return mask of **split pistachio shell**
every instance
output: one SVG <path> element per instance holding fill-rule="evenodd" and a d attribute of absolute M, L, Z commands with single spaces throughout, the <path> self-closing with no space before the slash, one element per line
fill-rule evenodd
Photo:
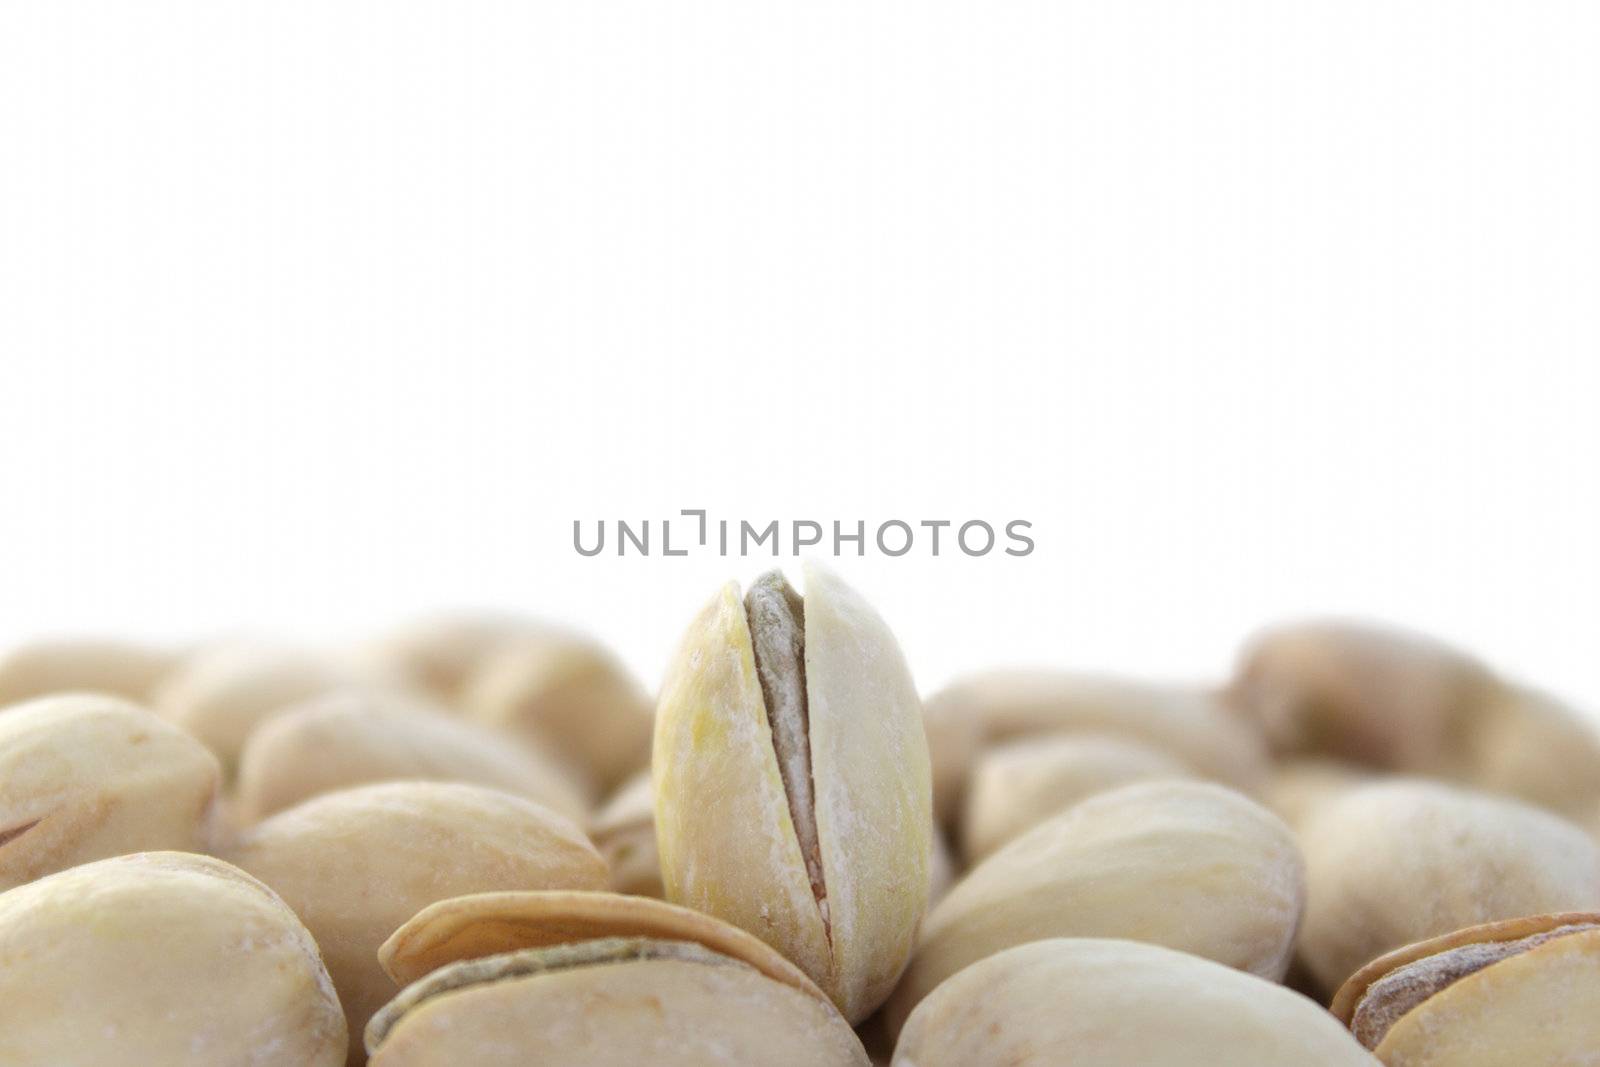
<path fill-rule="evenodd" d="M 938 716 L 963 715 L 979 720 L 982 737 L 988 744 L 1048 733 L 1089 733 L 1114 736 L 1142 744 L 1177 758 L 1199 775 L 1253 793 L 1265 782 L 1270 764 L 1261 737 L 1216 695 L 1197 688 L 1156 684 L 1113 676 L 1039 670 L 1010 670 L 978 675 L 955 684 L 929 700 L 939 708 Z"/>
<path fill-rule="evenodd" d="M 659 898 L 664 894 L 654 822 L 654 794 L 649 772 L 641 772 L 628 781 L 594 818 L 590 826 L 591 838 L 606 860 L 611 873 L 611 885 L 617 892 Z"/>
<path fill-rule="evenodd" d="M 376 1064 L 614 1063 L 863 1064 L 860 1046 L 821 990 L 783 956 L 749 933 L 705 915 L 647 898 L 588 892 L 510 892 L 469 896 L 435 903 L 401 927 L 379 951 L 385 968 L 407 988 L 373 1019 L 366 1036 Z M 535 976 L 582 970 L 560 981 L 526 982 Z M 729 999 L 717 1005 L 705 999 L 719 991 Z"/>
<path fill-rule="evenodd" d="M 205 846 L 220 774 L 216 759 L 195 740 L 141 708 L 114 696 L 78 694 L 39 698 L 0 712 L 0 891 L 84 862 L 134 852 L 163 849 L 198 850 Z"/>
<path fill-rule="evenodd" d="M 1186 781 L 1157 781 L 1129 785 L 1096 795 L 1051 818 L 999 850 L 967 874 L 929 914 L 913 960 L 885 1010 L 895 1027 L 940 983 L 964 967 L 1014 945 L 1054 937 L 1112 937 L 1145 941 L 1185 951 L 1276 981 L 1285 974 L 1305 895 L 1303 864 L 1288 828 L 1268 811 L 1238 793 L 1216 784 Z"/>
<path fill-rule="evenodd" d="M 172 1067 L 332 1067 L 345 1060 L 345 1021 L 312 937 L 282 901 L 253 878 L 219 860 L 184 853 L 154 852 L 110 859 L 74 868 L 0 894 L 0 1064 L 81 1067 L 121 1064 Z"/>
<path fill-rule="evenodd" d="M 161 677 L 173 667 L 176 657 L 169 651 L 129 642 L 90 638 L 38 641 L 0 654 L 0 708 L 34 698 L 63 692 L 95 692 L 120 696 L 138 702 L 146 700 Z"/>
<path fill-rule="evenodd" d="M 1374 1067 L 1377 1062 L 1316 1003 L 1257 977 L 1169 949 L 1127 941 L 1073 938 L 1038 941 L 1009 949 L 966 968 L 938 987 L 912 1014 L 900 1036 L 893 1062 L 896 1067 L 1180 1067 Z"/>
<path fill-rule="evenodd" d="M 574 775 L 529 746 L 518 745 L 481 727 L 429 710 L 413 698 L 392 694 L 348 691 L 312 698 L 277 715 L 250 736 L 242 753 L 236 793 L 242 819 L 250 823 L 320 794 L 359 785 L 398 780 L 450 781 L 488 786 L 542 803 L 573 819 L 583 819 L 588 809 Z"/>
<path fill-rule="evenodd" d="M 350 1021 L 352 1063 L 361 1061 L 360 1035 L 370 1015 L 393 995 L 394 988 L 376 959 L 378 948 L 393 931 L 422 908 L 438 900 L 474 892 L 528 888 L 603 888 L 607 877 L 603 860 L 571 821 L 546 808 L 499 791 L 461 784 L 401 782 L 372 785 L 323 795 L 267 819 L 248 832 L 225 856 L 278 892 L 317 938 Z"/>
<path fill-rule="evenodd" d="M 667 898 L 732 922 L 779 949 L 818 982 L 851 1021 L 863 1019 L 888 995 L 908 958 L 929 894 L 932 821 L 928 757 L 918 698 L 895 640 L 883 621 L 859 596 L 826 571 L 807 566 L 804 601 L 776 574 L 756 583 L 747 602 L 730 583 L 693 623 L 663 686 L 655 739 L 656 826 Z"/>
<path fill-rule="evenodd" d="M 1431 782 L 1397 780 L 1354 787 L 1313 814 L 1300 833 L 1308 868 L 1309 901 L 1299 947 L 1308 969 L 1323 989 L 1334 990 L 1365 962 L 1398 947 L 1472 925 L 1532 914 L 1600 909 L 1600 848 L 1582 829 L 1550 813 L 1516 801 Z"/>
<path fill-rule="evenodd" d="M 479 722 L 517 735 L 585 772 L 600 792 L 613 789 L 649 763 L 651 723 L 649 697 L 611 652 L 588 638 L 551 629 L 498 647 L 473 674 L 462 699 L 468 714 Z"/>
<path fill-rule="evenodd" d="M 354 684 L 354 677 L 331 663 L 308 653 L 256 645 L 216 645 L 193 653 L 166 678 L 153 694 L 153 710 L 199 739 L 220 759 L 225 776 L 231 781 L 249 733 L 273 716 L 308 698 Z"/>
<path fill-rule="evenodd" d="M 1600 912 L 1528 917 L 1478 926 L 1397 950 L 1371 963 L 1347 981 L 1334 1002 L 1333 1011 L 1388 1067 L 1493 1067 L 1500 1064 L 1580 1067 L 1594 1062 L 1600 1043 Z"/>
<path fill-rule="evenodd" d="M 967 790 L 963 825 L 963 855 L 968 864 L 976 863 L 1039 822 L 1096 793 L 1132 782 L 1163 778 L 1186 778 L 1194 775 L 1181 761 L 1163 752 L 1138 743 L 1103 735 L 1067 735 L 1010 742 L 991 748 L 978 759 Z"/>

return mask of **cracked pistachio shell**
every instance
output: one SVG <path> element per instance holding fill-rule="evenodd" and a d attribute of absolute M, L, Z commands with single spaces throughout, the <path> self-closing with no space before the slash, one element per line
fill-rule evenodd
<path fill-rule="evenodd" d="M 1333 990 L 1366 962 L 1398 947 L 1473 925 L 1533 914 L 1600 909 L 1600 848 L 1579 826 L 1521 802 L 1431 782 L 1392 779 L 1350 789 L 1314 813 L 1300 832 L 1307 863 L 1309 900 L 1298 949 L 1311 974 L 1324 990 Z"/>
<path fill-rule="evenodd" d="M 345 1059 L 345 1021 L 312 937 L 283 902 L 255 879 L 219 860 L 185 853 L 151 852 L 104 860 L 61 872 L 0 896 L 0 1064 L 99 1067 L 109 1064 L 191 1067 L 331 1067 Z"/>
<path fill-rule="evenodd" d="M 1600 913 L 1581 913 L 1527 917 L 1474 927 L 1400 949 L 1369 964 L 1344 984 L 1333 1004 L 1333 1011 L 1388 1067 L 1492 1067 L 1503 1064 L 1578 1067 L 1593 1063 L 1600 1046 Z"/>
<path fill-rule="evenodd" d="M 897 644 L 884 622 L 855 592 L 821 568 L 807 567 L 803 617 L 803 689 L 809 719 L 802 747 L 810 762 L 811 805 L 798 804 L 816 853 L 802 847 L 784 776 L 776 751 L 744 602 L 730 582 L 692 624 L 663 685 L 655 735 L 656 826 L 667 898 L 746 928 L 788 956 L 820 985 L 853 1023 L 865 1017 L 886 997 L 906 963 L 929 895 L 932 822 L 928 755 L 919 701 Z M 775 593 L 769 577 L 751 591 Z"/>
<path fill-rule="evenodd" d="M 672 1051 L 672 1062 L 773 1062 L 862 1063 L 858 1044 L 821 990 L 781 954 L 747 932 L 703 914 L 650 899 L 597 892 L 510 892 L 472 895 L 429 906 L 394 933 L 379 952 L 384 967 L 406 990 L 372 1020 L 366 1038 L 379 1063 L 478 1063 L 506 1048 L 539 1062 L 657 1062 L 646 1050 Z M 505 1002 L 510 1012 L 525 995 L 555 1001 L 532 1009 L 551 1022 L 548 1035 L 528 1025 L 505 1033 L 479 1015 L 471 995 L 434 1017 L 433 1032 L 388 1041 L 392 1032 L 416 1034 L 408 1015 L 447 992 L 489 981 L 523 978 L 557 964 L 589 968 L 584 982 L 536 984 Z M 695 969 L 677 969 L 700 989 L 668 1006 L 652 991 L 644 1003 L 616 999 L 671 978 L 660 967 L 637 979 L 619 973 L 621 968 L 661 958 L 747 971 L 724 991 L 740 993 L 735 1013 L 726 1005 L 698 1020 L 704 1033 L 687 1034 L 707 977 Z M 765 1047 L 758 1036 L 765 1025 L 774 1027 Z M 750 1013 L 730 1026 L 728 1015 Z M 453 1043 L 464 1028 L 467 1044 Z M 802 1026 L 810 1031 L 792 1044 Z M 447 1019 L 450 1037 L 440 1036 Z"/>
<path fill-rule="evenodd" d="M 654 822 L 654 794 L 649 771 L 638 774 L 622 787 L 590 822 L 590 836 L 606 861 L 611 872 L 611 887 L 618 892 L 660 898 L 664 894 Z"/>
<path fill-rule="evenodd" d="M 146 700 L 161 677 L 173 667 L 177 657 L 169 651 L 130 642 L 92 638 L 68 638 L 33 642 L 0 654 L 0 708 L 41 696 L 69 692 L 95 692 L 120 696 L 138 702 Z"/>
<path fill-rule="evenodd" d="M 279 893 L 317 938 L 349 1019 L 352 1064 L 361 1061 L 360 1035 L 370 1015 L 393 995 L 394 987 L 378 962 L 377 950 L 393 931 L 429 903 L 469 893 L 526 888 L 602 889 L 608 876 L 602 859 L 570 819 L 522 798 L 474 785 L 398 781 L 325 794 L 260 822 L 224 855 Z"/>
<path fill-rule="evenodd" d="M 1014 945 L 1054 937 L 1127 938 L 1175 948 L 1276 981 L 1285 974 L 1305 896 L 1303 863 L 1288 828 L 1274 815 L 1242 795 L 1216 784 L 1178 780 L 1136 783 L 1093 796 L 1026 832 L 967 873 L 929 914 L 912 962 L 886 1008 L 893 1029 L 939 984 L 964 967 Z"/>
<path fill-rule="evenodd" d="M 584 819 L 588 809 L 575 776 L 551 759 L 488 730 L 435 711 L 406 695 L 346 691 L 313 698 L 284 711 L 252 733 L 243 750 L 235 794 L 241 820 L 253 822 L 317 795 L 363 784 L 404 780 L 461 782 L 495 788 L 539 802 L 573 819 Z"/>
<path fill-rule="evenodd" d="M 1043 670 L 1003 670 L 974 676 L 956 683 L 930 698 L 939 718 L 960 714 L 979 721 L 982 741 L 990 744 L 1043 734 L 1088 733 L 1118 737 L 1164 752 L 1189 766 L 1196 774 L 1253 794 L 1265 783 L 1270 766 L 1262 737 L 1214 694 L 1197 688 L 1149 683 L 1123 677 Z"/>
<path fill-rule="evenodd" d="M 489 654 L 469 679 L 461 701 L 469 718 L 520 737 L 585 773 L 598 793 L 609 791 L 649 764 L 651 715 L 650 700 L 639 684 L 610 651 L 587 637 L 550 629 L 502 645 Z"/>
<path fill-rule="evenodd" d="M 89 693 L 39 698 L 0 712 L 0 891 L 84 862 L 134 852 L 165 849 L 199 850 L 206 844 L 220 776 L 216 759 L 200 743 L 141 708 L 116 697 Z"/>
<path fill-rule="evenodd" d="M 966 795 L 963 821 L 963 855 L 968 865 L 976 863 L 1043 820 L 1096 793 L 1125 784 L 1152 779 L 1193 777 L 1193 772 L 1175 757 L 1144 745 L 1111 736 L 1085 734 L 1031 738 L 999 745 L 986 751 L 975 765 Z"/>
<path fill-rule="evenodd" d="M 1220 1067 L 1376 1067 L 1376 1061 L 1321 1007 L 1304 997 L 1252 975 L 1170 949 L 1128 941 L 1072 938 L 1037 941 L 1001 952 L 963 970 L 938 987 L 909 1017 L 895 1050 L 894 1067 Z"/>

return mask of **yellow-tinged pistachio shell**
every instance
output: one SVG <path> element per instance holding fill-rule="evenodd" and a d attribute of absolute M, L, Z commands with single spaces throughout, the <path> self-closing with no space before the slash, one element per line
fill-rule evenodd
<path fill-rule="evenodd" d="M 529 888 L 603 889 L 608 879 L 603 860 L 571 821 L 528 800 L 481 787 L 446 783 L 400 782 L 365 786 L 320 796 L 262 821 L 225 855 L 278 892 L 311 930 L 322 950 L 350 1023 L 352 1064 L 361 1061 L 360 1035 L 370 1015 L 393 995 L 394 988 L 378 961 L 377 950 L 395 929 L 431 902 L 470 893 Z"/>
<path fill-rule="evenodd" d="M 1156 684 L 1113 676 L 1042 670 L 1008 670 L 978 675 L 956 683 L 930 699 L 942 716 L 962 715 L 979 720 L 982 740 L 993 743 L 1047 733 L 1095 733 L 1137 742 L 1174 756 L 1198 774 L 1253 793 L 1265 782 L 1270 764 L 1259 734 L 1226 706 L 1217 695 L 1198 688 Z"/>
<path fill-rule="evenodd" d="M 868 1067 L 859 1041 L 831 1004 L 821 997 L 773 979 L 748 964 L 695 943 L 643 938 L 606 938 L 454 962 L 409 986 L 375 1018 L 368 1034 L 374 1067 L 519 1067 L 533 1063 L 558 1063 L 566 1067 L 613 1067 L 622 1063 L 663 1067 Z"/>
<path fill-rule="evenodd" d="M 495 648 L 473 674 L 462 697 L 466 712 L 478 722 L 519 735 L 586 773 L 600 792 L 610 790 L 649 764 L 651 717 L 649 697 L 610 651 L 589 638 L 552 629 Z"/>
<path fill-rule="evenodd" d="M 1365 962 L 1398 947 L 1472 925 L 1532 914 L 1600 909 L 1600 848 L 1582 829 L 1550 813 L 1513 800 L 1431 782 L 1400 780 L 1379 782 L 1350 789 L 1315 812 L 1300 831 L 1308 869 L 1309 901 L 1298 947 L 1310 971 L 1324 990 L 1334 990 Z"/>
<path fill-rule="evenodd" d="M 198 850 L 206 846 L 220 774 L 216 759 L 197 741 L 143 709 L 116 697 L 94 694 L 71 694 L 28 701 L 0 713 L 0 891 L 87 861 L 134 852 L 165 849 Z"/>
<path fill-rule="evenodd" d="M 111 694 L 139 702 L 146 700 L 161 677 L 171 669 L 177 659 L 174 652 L 125 641 L 94 638 L 68 638 L 33 642 L 0 654 L 0 708 L 41 696 L 67 692 L 91 692 Z"/>
<path fill-rule="evenodd" d="M 932 821 L 928 758 L 918 699 L 895 640 L 879 616 L 856 594 L 826 571 L 807 566 L 804 601 L 775 574 L 757 582 L 746 602 L 732 583 L 694 620 L 663 687 L 655 738 L 656 825 L 667 898 L 732 922 L 784 952 L 825 989 L 850 1021 L 862 1019 L 887 996 L 908 957 L 929 894 Z"/>
<path fill-rule="evenodd" d="M 896 1067 L 1092 1067 L 1376 1067 L 1376 1061 L 1316 1003 L 1263 979 L 1176 951 L 1128 941 L 1075 938 L 1036 941 L 995 954 L 955 974 L 917 1007 L 901 1032 L 893 1062 Z"/>
<path fill-rule="evenodd" d="M 1054 937 L 1106 937 L 1145 941 L 1185 951 L 1274 980 L 1285 974 L 1305 894 L 1303 864 L 1289 830 L 1279 819 L 1241 794 L 1211 783 L 1176 780 L 1138 783 L 1098 794 L 1049 819 L 996 852 L 961 879 L 929 915 L 912 962 L 885 1009 L 896 1028 L 923 997 L 958 970 L 1013 945 Z"/>
<path fill-rule="evenodd" d="M 634 776 L 610 799 L 590 823 L 590 836 L 606 860 L 611 873 L 611 887 L 618 892 L 660 898 L 664 894 L 654 822 L 654 794 L 649 772 L 645 771 Z"/>
<path fill-rule="evenodd" d="M 1043 820 L 1096 793 L 1133 782 L 1153 779 L 1192 777 L 1194 772 L 1173 756 L 1142 744 L 1106 735 L 1074 734 L 1033 738 L 1001 744 L 985 752 L 976 763 L 967 790 L 963 821 L 963 857 L 970 866 Z"/>
<path fill-rule="evenodd" d="M 99 1067 L 109 1064 L 174 1067 L 333 1067 L 345 1060 L 345 1020 L 311 936 L 281 900 L 253 878 L 219 860 L 184 853 L 154 852 L 103 860 L 64 871 L 0 895 L 0 1064 Z"/>
<path fill-rule="evenodd" d="M 409 696 L 393 693 L 346 691 L 316 697 L 288 708 L 255 731 L 246 742 L 241 758 L 236 794 L 242 819 L 253 822 L 317 795 L 362 784 L 403 780 L 451 781 L 492 787 L 542 803 L 573 819 L 583 819 L 588 809 L 576 775 L 528 745 L 519 745 L 484 728 L 432 711 Z"/>
<path fill-rule="evenodd" d="M 1389 1067 L 1494 1067 L 1501 1064 L 1578 1067 L 1593 1063 L 1600 1046 L 1600 912 L 1527 917 L 1477 926 L 1399 949 L 1367 965 L 1344 984 L 1333 1004 L 1333 1012 Z"/>

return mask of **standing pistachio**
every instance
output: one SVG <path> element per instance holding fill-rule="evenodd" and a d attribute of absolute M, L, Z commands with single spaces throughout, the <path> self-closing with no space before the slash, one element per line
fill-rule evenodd
<path fill-rule="evenodd" d="M 656 825 L 667 898 L 740 925 L 783 952 L 815 980 L 853 1022 L 862 1019 L 888 995 L 905 964 L 929 896 L 932 821 L 928 754 L 918 698 L 894 638 L 876 612 L 842 582 L 818 568 L 807 567 L 804 600 L 776 572 L 757 581 L 743 601 L 732 583 L 694 621 L 663 686 L 655 736 Z"/>

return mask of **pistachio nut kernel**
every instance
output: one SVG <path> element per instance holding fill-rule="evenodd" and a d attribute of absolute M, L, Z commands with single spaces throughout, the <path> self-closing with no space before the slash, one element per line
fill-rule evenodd
<path fill-rule="evenodd" d="M 38 697 L 68 692 L 106 693 L 142 703 L 177 660 L 174 652 L 125 641 L 95 638 L 62 638 L 38 641 L 0 653 L 0 708 Z"/>
<path fill-rule="evenodd" d="M 907 960 L 929 895 L 932 822 L 928 752 L 918 699 L 895 639 L 878 615 L 853 591 L 821 568 L 807 567 L 803 600 L 776 572 L 757 581 L 743 601 L 732 583 L 693 622 L 663 687 L 656 725 L 654 757 L 656 830 L 667 899 L 722 918 L 755 934 L 792 959 L 825 990 L 851 1022 L 864 1018 L 888 995 Z"/>
<path fill-rule="evenodd" d="M 1348 980 L 1333 1001 L 1333 1013 L 1349 1025 L 1356 1039 L 1390 1066 L 1507 1064 L 1574 1065 L 1590 1063 L 1600 1045 L 1600 913 L 1574 913 L 1528 917 L 1481 925 L 1405 947 L 1372 962 Z"/>
<path fill-rule="evenodd" d="M 351 1063 L 361 1062 L 360 1034 L 371 1014 L 392 996 L 395 988 L 378 961 L 378 949 L 393 931 L 429 903 L 469 893 L 528 888 L 603 889 L 607 878 L 604 862 L 573 822 L 526 799 L 475 785 L 395 781 L 321 795 L 260 822 L 224 853 L 225 857 L 278 892 L 317 938 L 349 1021 Z"/>
<path fill-rule="evenodd" d="M 894 1067 L 1046 1067 L 1058 1064 L 1088 1067 L 1376 1067 L 1377 1062 L 1316 1003 L 1266 980 L 1170 949 L 1130 941 L 1074 938 L 1035 941 L 995 954 L 957 973 L 928 996 L 908 1018 L 893 1055 Z"/>
<path fill-rule="evenodd" d="M 115 696 L 72 694 L 35 699 L 0 712 L 0 891 L 84 862 L 135 852 L 166 849 L 196 851 L 207 847 L 220 775 L 217 761 L 200 743 L 141 708 Z"/>
<path fill-rule="evenodd" d="M 1514 800 L 1433 782 L 1401 779 L 1381 781 L 1349 789 L 1312 813 L 1300 831 L 1308 871 L 1308 905 L 1299 940 L 1300 955 L 1321 990 L 1334 991 L 1364 963 L 1399 947 L 1470 926 L 1527 915 L 1600 909 L 1600 847 L 1583 829 L 1548 812 Z"/>
<path fill-rule="evenodd" d="M 255 879 L 217 859 L 185 853 L 152 851 L 78 866 L 0 895 L 0 1064 L 99 1067 L 110 1063 L 156 1067 L 337 1067 L 346 1055 L 345 1019 L 310 934 L 279 898 Z"/>
<path fill-rule="evenodd" d="M 1290 830 L 1275 816 L 1239 793 L 1212 783 L 1172 780 L 1137 783 L 1097 794 L 1036 826 L 970 870 L 930 912 L 911 963 L 885 1009 L 891 1028 L 896 1030 L 921 1000 L 957 971 L 1008 947 L 1055 937 L 1126 938 L 1182 950 L 1275 981 L 1285 975 L 1305 898 L 1304 866 Z"/>

